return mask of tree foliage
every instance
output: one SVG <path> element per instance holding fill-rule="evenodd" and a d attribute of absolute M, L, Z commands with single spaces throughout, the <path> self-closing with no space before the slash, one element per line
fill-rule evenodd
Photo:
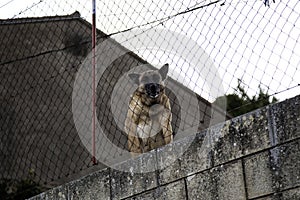
<path fill-rule="evenodd" d="M 221 103 L 226 102 L 226 109 L 227 113 L 233 117 L 235 117 L 249 112 L 259 108 L 262 107 L 266 106 L 272 103 L 274 103 L 278 101 L 278 99 L 274 97 L 270 98 L 270 96 L 268 92 L 264 92 L 260 85 L 258 95 L 255 95 L 251 97 L 247 94 L 245 90 L 241 85 L 241 80 L 238 80 L 238 85 L 234 93 L 223 96 L 216 99 L 215 104 L 219 106 L 220 107 L 225 107 L 221 105 L 223 104 Z"/>

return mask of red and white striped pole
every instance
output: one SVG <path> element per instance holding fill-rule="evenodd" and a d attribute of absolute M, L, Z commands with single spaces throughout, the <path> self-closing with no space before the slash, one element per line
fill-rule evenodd
<path fill-rule="evenodd" d="M 92 61 L 92 88 L 93 92 L 92 93 L 92 126 L 92 159 L 93 165 L 96 165 L 97 164 L 96 155 L 96 132 L 95 134 L 96 128 L 96 4 L 95 0 L 92 0 L 92 50 L 93 54 Z"/>

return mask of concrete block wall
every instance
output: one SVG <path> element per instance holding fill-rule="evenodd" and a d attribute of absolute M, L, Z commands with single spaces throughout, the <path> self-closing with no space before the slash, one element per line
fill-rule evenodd
<path fill-rule="evenodd" d="M 148 162 L 153 163 L 153 168 L 161 169 L 153 172 L 143 173 L 136 173 L 124 172 L 109 168 L 93 173 L 80 179 L 63 185 L 31 198 L 31 200 L 52 199 L 130 199 L 134 200 L 145 199 L 175 199 L 234 200 L 244 200 L 248 199 L 267 200 L 275 199 L 276 200 L 300 200 L 300 95 L 291 99 L 263 108 L 214 126 L 206 130 L 156 150 L 120 164 L 121 169 L 123 164 L 143 169 L 143 163 Z M 180 148 L 191 141 L 191 145 L 185 153 L 173 163 L 166 164 L 168 158 L 174 157 Z M 167 165 L 163 170 L 159 167 Z"/>

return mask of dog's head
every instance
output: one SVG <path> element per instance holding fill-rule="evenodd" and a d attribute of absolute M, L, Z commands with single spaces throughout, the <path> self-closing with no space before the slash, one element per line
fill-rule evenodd
<path fill-rule="evenodd" d="M 161 95 L 164 90 L 164 80 L 166 79 L 168 71 L 169 65 L 165 63 L 160 69 L 156 70 L 151 70 L 138 74 L 140 73 L 132 73 L 128 75 L 133 82 L 138 85 L 139 85 L 139 88 L 140 92 L 144 92 L 149 98 L 154 99 L 158 98 Z"/>

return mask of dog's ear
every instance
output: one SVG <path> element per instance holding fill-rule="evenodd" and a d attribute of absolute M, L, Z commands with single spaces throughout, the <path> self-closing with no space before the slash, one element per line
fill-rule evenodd
<path fill-rule="evenodd" d="M 162 78 L 162 80 L 165 80 L 166 79 L 169 67 L 169 64 L 166 64 L 162 66 L 158 71 Z"/>
<path fill-rule="evenodd" d="M 140 84 L 139 77 L 140 79 L 140 74 L 136 73 L 132 73 L 128 74 L 128 75 L 132 82 L 138 85 Z"/>

